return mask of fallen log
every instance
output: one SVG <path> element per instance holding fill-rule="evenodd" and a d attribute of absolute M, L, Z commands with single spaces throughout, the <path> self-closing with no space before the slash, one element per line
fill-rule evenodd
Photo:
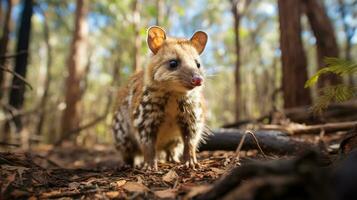
<path fill-rule="evenodd" d="M 345 131 L 350 130 L 356 127 L 357 125 L 357 121 L 349 121 L 351 122 L 346 122 L 330 123 L 315 125 L 309 125 L 295 124 L 293 123 L 285 125 L 264 125 L 260 126 L 260 129 L 267 130 L 273 130 L 282 131 L 291 134 L 318 134 L 322 132 L 327 133 L 335 132 L 340 131 Z"/>
<path fill-rule="evenodd" d="M 305 142 L 301 140 L 290 137 L 286 134 L 280 131 L 255 131 L 254 133 L 264 153 L 269 153 L 283 155 L 295 155 L 300 153 L 306 150 L 317 150 L 317 146 L 313 144 Z M 220 129 L 213 131 L 213 134 L 208 136 L 206 142 L 201 145 L 199 149 L 201 151 L 206 151 L 225 150 L 232 151 L 236 150 L 238 145 L 245 133 L 245 130 L 235 129 Z M 242 150 L 247 150 L 258 149 L 257 145 L 254 139 L 251 135 L 247 135 L 245 140 L 243 144 Z"/>
<path fill-rule="evenodd" d="M 256 119 L 248 119 L 221 126 L 224 128 L 239 128 L 239 127 L 247 124 L 267 122 L 270 123 L 274 120 L 274 116 L 276 113 L 280 113 L 293 122 L 309 124 L 324 123 L 329 122 L 344 121 L 348 121 L 357 120 L 357 101 L 349 101 L 347 102 L 331 104 L 321 115 L 315 115 L 312 111 L 311 106 L 305 106 L 293 108 L 286 109 L 282 111 L 275 111 L 265 115 Z"/>

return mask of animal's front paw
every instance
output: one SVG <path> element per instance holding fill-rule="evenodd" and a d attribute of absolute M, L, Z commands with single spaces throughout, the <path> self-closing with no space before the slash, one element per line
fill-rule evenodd
<path fill-rule="evenodd" d="M 200 166 L 196 158 L 194 157 L 189 157 L 184 159 L 184 164 L 186 168 L 197 169 L 195 168 L 200 168 Z"/>
<path fill-rule="evenodd" d="M 158 171 L 158 166 L 156 158 L 155 160 L 147 162 L 145 162 L 142 168 L 143 170 L 150 171 Z"/>

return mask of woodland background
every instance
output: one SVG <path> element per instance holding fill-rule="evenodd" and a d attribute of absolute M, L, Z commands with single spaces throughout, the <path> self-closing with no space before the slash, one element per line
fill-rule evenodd
<path fill-rule="evenodd" d="M 111 1 L 75 0 L 0 0 L 0 66 L 1 101 L 0 119 L 1 137 L 6 143 L 25 144 L 40 142 L 58 144 L 66 139 L 70 139 L 81 145 L 89 146 L 98 143 L 112 143 L 112 136 L 110 130 L 113 106 L 115 102 L 117 88 L 127 83 L 128 77 L 136 71 L 144 67 L 150 55 L 145 41 L 147 28 L 152 25 L 159 25 L 165 28 L 169 35 L 181 37 L 189 37 L 197 30 L 203 30 L 208 33 L 209 39 L 207 47 L 202 55 L 202 59 L 207 75 L 205 94 L 208 105 L 207 122 L 210 127 L 214 128 L 241 120 L 257 118 L 278 110 L 313 104 L 321 87 L 343 83 L 355 87 L 357 83 L 356 78 L 351 75 L 342 79 L 332 75 L 324 76 L 316 87 L 304 89 L 305 81 L 319 69 L 325 66 L 323 59 L 327 57 L 337 57 L 354 61 L 357 54 L 357 0 L 263 0 L 199 0 L 195 1 L 181 0 L 115 0 Z"/>

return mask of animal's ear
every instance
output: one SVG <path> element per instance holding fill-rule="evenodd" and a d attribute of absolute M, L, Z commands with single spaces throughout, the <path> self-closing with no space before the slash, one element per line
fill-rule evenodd
<path fill-rule="evenodd" d="M 196 49 L 199 55 L 200 54 L 203 52 L 206 45 L 208 39 L 208 35 L 205 32 L 201 31 L 197 31 L 197 33 L 196 31 L 192 37 L 191 37 L 190 41 L 191 41 L 193 45 Z"/>
<path fill-rule="evenodd" d="M 147 43 L 151 51 L 155 54 L 156 54 L 164 42 L 166 38 L 166 34 L 164 30 L 161 27 L 157 26 L 153 26 L 149 28 L 147 32 Z"/>

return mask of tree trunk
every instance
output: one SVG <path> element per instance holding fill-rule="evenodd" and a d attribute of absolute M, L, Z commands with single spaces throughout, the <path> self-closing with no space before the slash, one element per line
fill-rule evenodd
<path fill-rule="evenodd" d="M 85 72 L 87 58 L 86 47 L 86 38 L 88 30 L 86 18 L 87 12 L 87 1 L 83 0 L 77 0 L 76 3 L 75 26 L 74 32 L 67 64 L 68 68 L 68 76 L 66 82 L 66 93 L 65 95 L 66 107 L 62 116 L 62 138 L 64 137 L 69 138 L 65 134 L 69 133 L 79 127 L 80 119 L 80 103 L 82 93 L 80 84 Z"/>
<path fill-rule="evenodd" d="M 164 4 L 163 0 L 156 0 L 156 12 L 157 10 L 156 17 L 156 25 L 158 26 L 162 26 L 164 22 L 164 16 L 163 14 Z"/>
<path fill-rule="evenodd" d="M 0 66 L 5 66 L 6 64 L 6 58 L 3 57 L 6 55 L 8 46 L 10 29 L 10 22 L 11 18 L 12 10 L 13 5 L 12 0 L 7 0 L 7 11 L 4 19 L 3 26 L 3 31 L 2 36 L 0 40 Z M 4 89 L 4 71 L 2 70 L 0 70 L 0 101 L 2 98 Z"/>
<path fill-rule="evenodd" d="M 304 0 L 302 1 L 305 6 L 306 14 L 308 18 L 310 25 L 316 39 L 317 52 L 318 56 L 317 60 L 318 62 L 318 69 L 324 68 L 326 65 L 324 62 L 325 57 L 338 57 L 338 47 L 335 35 L 333 30 L 334 29 L 329 18 L 321 1 L 317 0 Z M 342 82 L 341 78 L 334 74 L 327 74 L 322 76 L 318 83 L 318 87 L 321 88 L 325 86 L 334 85 L 338 84 Z"/>
<path fill-rule="evenodd" d="M 45 77 L 43 94 L 40 101 L 40 110 L 38 123 L 36 129 L 36 134 L 41 135 L 46 114 L 47 100 L 48 100 L 50 83 L 52 78 L 51 77 L 51 73 L 50 69 L 52 64 L 52 48 L 50 43 L 50 39 L 48 23 L 46 14 L 44 11 L 43 16 L 44 18 L 43 23 L 43 27 L 45 44 L 47 49 L 46 73 L 46 77 Z"/>
<path fill-rule="evenodd" d="M 137 2 L 140 0 L 134 0 L 133 3 L 133 21 L 134 39 L 134 45 L 133 54 L 134 59 L 133 62 L 134 72 L 136 72 L 140 71 L 141 67 L 140 58 L 140 54 L 141 42 L 139 29 L 140 19 L 140 2 Z"/>
<path fill-rule="evenodd" d="M 235 58 L 236 58 L 235 63 L 235 70 L 234 74 L 235 80 L 235 119 L 237 122 L 240 118 L 241 108 L 241 88 L 240 67 L 240 39 L 239 35 L 240 21 L 241 16 L 238 9 L 238 0 L 231 0 L 231 4 L 232 8 L 231 9 L 233 16 L 233 24 L 234 36 Z"/>
<path fill-rule="evenodd" d="M 18 40 L 17 44 L 16 53 L 20 53 L 15 57 L 15 66 L 14 71 L 23 77 L 26 77 L 27 68 L 30 37 L 31 27 L 31 20 L 33 12 L 33 0 L 25 0 L 21 18 L 21 23 L 19 29 L 18 36 Z M 25 89 L 26 89 L 25 84 L 22 80 L 15 76 L 14 75 L 12 82 L 12 87 L 10 91 L 9 101 L 9 105 L 13 108 L 19 110 L 23 108 Z M 13 121 L 16 127 L 16 132 L 20 132 L 22 129 L 21 115 L 13 117 Z M 5 126 L 5 133 L 9 133 L 9 122 L 7 122 Z"/>
<path fill-rule="evenodd" d="M 4 26 L 3 25 L 2 21 L 3 22 L 2 16 L 3 18 L 2 5 L 2 1 L 0 1 L 0 26 Z"/>
<path fill-rule="evenodd" d="M 310 90 L 304 88 L 304 85 L 307 79 L 307 65 L 306 58 L 301 37 L 301 22 L 300 24 L 301 9 L 300 0 L 278 0 L 278 4 L 280 28 L 280 43 L 282 63 L 282 83 L 284 103 L 284 107 L 287 108 L 307 105 L 311 104 Z"/>
<path fill-rule="evenodd" d="M 349 4 L 345 4 L 343 0 L 338 0 L 339 6 L 339 12 L 342 20 L 345 37 L 345 59 L 349 61 L 351 61 L 352 57 L 351 50 L 352 52 L 352 39 L 357 29 L 357 25 L 353 26 L 352 27 L 348 21 L 348 15 L 347 17 L 348 12 L 348 8 L 349 6 L 354 7 L 353 3 Z M 353 74 L 349 74 L 349 85 L 352 86 L 354 85 Z M 357 1 L 355 1 L 355 4 L 357 4 Z"/>

